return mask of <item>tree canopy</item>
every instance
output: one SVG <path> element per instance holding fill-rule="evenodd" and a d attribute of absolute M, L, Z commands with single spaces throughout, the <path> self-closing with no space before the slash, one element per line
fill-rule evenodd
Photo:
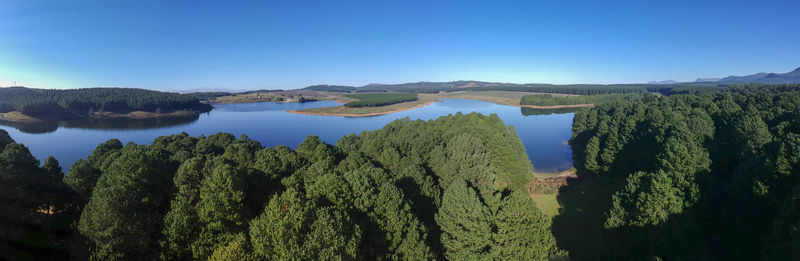
<path fill-rule="evenodd" d="M 753 260 L 773 256 L 799 258 L 796 229 L 796 190 L 800 185 L 800 85 L 767 86 L 749 85 L 732 87 L 724 92 L 699 96 L 690 95 L 650 96 L 632 100 L 619 100 L 600 104 L 591 109 L 578 111 L 574 117 L 572 144 L 576 166 L 584 177 L 604 178 L 609 184 L 617 184 L 605 214 L 604 238 L 618 247 L 608 250 L 608 255 L 620 258 L 662 257 L 667 259 L 697 255 L 700 259 L 732 257 Z"/>
<path fill-rule="evenodd" d="M 90 156 L 75 163 L 59 185 L 73 195 L 69 201 L 77 214 L 70 217 L 77 230 L 63 239 L 71 250 L 60 257 L 99 260 L 155 259 L 167 260 L 240 258 L 244 260 L 280 259 L 371 260 L 416 260 L 477 258 L 486 259 L 505 258 L 543 260 L 550 256 L 564 254 L 555 247 L 549 220 L 540 213 L 524 190 L 532 176 L 532 166 L 514 129 L 504 124 L 497 115 L 459 114 L 428 121 L 403 119 L 395 121 L 378 130 L 342 137 L 335 145 L 323 143 L 319 137 L 310 136 L 293 150 L 284 146 L 266 148 L 244 135 L 238 138 L 226 133 L 195 137 L 183 133 L 157 138 L 149 145 L 123 144 L 114 139 L 99 145 Z M 0 141 L 8 144 L 0 158 L 10 162 L 3 175 L 18 179 L 34 173 L 51 178 L 60 168 L 49 158 L 42 167 L 23 147 L 0 135 Z M 26 213 L 35 215 L 35 206 L 56 205 L 49 196 L 33 199 Z M 463 229 L 458 226 L 475 223 L 475 228 Z M 512 231 L 527 231 L 526 235 L 513 235 Z M 19 185 L 21 191 L 37 191 L 24 186 Z"/>

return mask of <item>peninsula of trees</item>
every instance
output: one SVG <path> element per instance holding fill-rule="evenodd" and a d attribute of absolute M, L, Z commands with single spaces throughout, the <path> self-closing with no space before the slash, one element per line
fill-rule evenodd
<path fill-rule="evenodd" d="M 353 108 L 358 107 L 377 107 L 389 105 L 393 104 L 418 100 L 418 95 L 414 93 L 364 93 L 360 94 L 355 94 L 345 95 L 345 97 L 356 99 L 358 100 L 344 104 L 345 107 Z"/>
<path fill-rule="evenodd" d="M 566 253 L 557 249 L 548 218 L 541 213 L 525 190 L 531 180 L 532 166 L 514 129 L 505 125 L 496 115 L 486 116 L 474 114 L 452 115 L 429 121 L 396 120 L 379 130 L 343 137 L 333 145 L 323 143 L 317 136 L 310 136 L 294 150 L 283 146 L 266 148 L 245 136 L 238 138 L 226 133 L 196 137 L 181 134 L 156 138 L 150 145 L 122 144 L 116 138 L 99 145 L 88 158 L 76 162 L 62 180 L 57 161 L 49 157 L 41 167 L 24 145 L 15 143 L 4 131 L 0 132 L 0 184 L 3 188 L 3 241 L 10 242 L 2 252 L 15 259 L 56 259 L 127 260 L 134 259 L 157 260 L 412 260 L 543 260 Z"/>
<path fill-rule="evenodd" d="M 35 118 L 70 118 L 94 116 L 121 116 L 133 112 L 142 112 L 130 116 L 143 116 L 180 111 L 206 112 L 211 109 L 211 105 L 201 104 L 196 97 L 182 94 L 130 88 L 92 88 L 59 90 L 55 89 L 36 89 L 21 87 L 11 87 L 7 88 L 0 88 L 0 113 L 16 112 L 25 116 Z"/>

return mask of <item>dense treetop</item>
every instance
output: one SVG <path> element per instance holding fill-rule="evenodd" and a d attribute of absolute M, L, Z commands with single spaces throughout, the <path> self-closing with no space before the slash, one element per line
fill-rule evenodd
<path fill-rule="evenodd" d="M 123 144 L 114 139 L 99 145 L 89 157 L 76 162 L 61 182 L 73 197 L 61 200 L 74 208 L 72 216 L 76 232 L 56 235 L 64 243 L 35 246 L 79 259 L 106 260 L 139 259 L 286 260 L 380 260 L 483 259 L 544 260 L 553 255 L 561 255 L 550 232 L 550 221 L 537 208 L 525 189 L 531 178 L 532 166 L 514 129 L 505 125 L 496 115 L 486 116 L 475 113 L 451 115 L 428 121 L 397 120 L 379 130 L 343 137 L 333 145 L 323 143 L 317 136 L 310 136 L 294 150 L 284 146 L 266 148 L 245 136 L 238 138 L 226 133 L 196 137 L 184 133 L 157 138 L 149 145 Z M 0 134 L 0 143 L 7 144 L 0 157 L 10 162 L 12 172 L 3 172 L 4 182 L 39 173 L 56 172 L 55 164 L 46 162 L 42 168 L 21 145 Z M 11 249 L 27 255 L 39 255 L 22 236 L 10 238 L 16 242 Z M 31 207 L 13 213 L 41 214 L 35 210 L 52 203 L 35 198 Z M 35 190 L 32 182 L 21 180 L 16 183 L 2 183 L 32 194 Z M 15 197 L 3 202 L 3 207 L 21 205 L 29 197 Z M 48 224 L 37 224 L 29 229 L 46 228 Z"/>
<path fill-rule="evenodd" d="M 800 85 L 767 86 L 751 85 L 732 87 L 729 91 L 705 96 L 678 95 L 666 97 L 649 96 L 633 100 L 619 100 L 600 104 L 592 109 L 580 110 L 574 117 L 572 143 L 576 166 L 585 175 L 595 175 L 617 185 L 605 214 L 604 228 L 608 256 L 620 259 L 654 257 L 675 258 L 693 256 L 703 259 L 709 258 L 754 260 L 761 259 L 789 260 L 800 258 L 800 210 L 797 197 L 800 186 Z"/>
<path fill-rule="evenodd" d="M 91 111 L 134 111 L 138 110 L 154 112 L 160 109 L 164 111 L 185 110 L 195 110 L 206 111 L 211 109 L 209 105 L 201 104 L 197 98 L 193 96 L 173 93 L 131 88 L 91 88 L 58 90 L 54 89 L 36 89 L 20 87 L 10 87 L 8 88 L 0 88 L 0 112 L 17 111 L 30 115 L 47 115 L 70 112 L 85 114 Z"/>

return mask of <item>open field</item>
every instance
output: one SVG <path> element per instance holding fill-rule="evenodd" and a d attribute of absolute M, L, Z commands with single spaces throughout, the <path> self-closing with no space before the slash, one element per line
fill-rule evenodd
<path fill-rule="evenodd" d="M 10 121 L 15 122 L 29 123 L 30 122 L 37 122 L 41 120 L 29 116 L 17 111 L 12 111 L 10 112 L 4 113 L 0 113 L 0 120 Z"/>
<path fill-rule="evenodd" d="M 557 216 L 561 207 L 557 199 L 558 194 L 552 194 L 538 193 L 531 195 L 538 208 L 546 215 L 551 218 Z"/>

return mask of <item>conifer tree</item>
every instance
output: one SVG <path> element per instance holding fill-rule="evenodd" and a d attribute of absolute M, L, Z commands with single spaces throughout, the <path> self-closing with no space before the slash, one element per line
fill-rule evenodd
<path fill-rule="evenodd" d="M 493 232 L 493 215 L 488 208 L 481 200 L 475 190 L 462 179 L 456 179 L 447 188 L 443 196 L 442 203 L 436 218 L 437 224 L 442 228 L 441 240 L 445 257 L 450 260 L 491 260 L 491 251 Z"/>

